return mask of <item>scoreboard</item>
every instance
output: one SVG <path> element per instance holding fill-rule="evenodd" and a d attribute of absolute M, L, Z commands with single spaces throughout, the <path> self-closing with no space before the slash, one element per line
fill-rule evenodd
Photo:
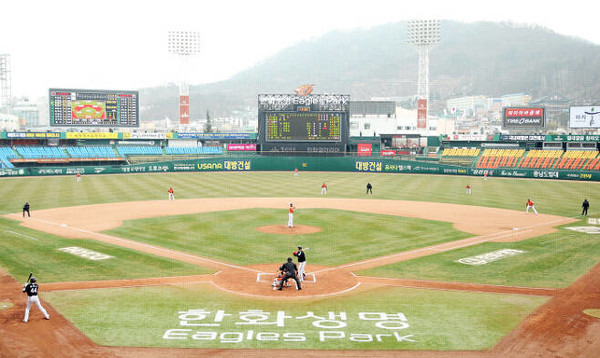
<path fill-rule="evenodd" d="M 87 90 L 76 89 L 49 89 L 49 117 L 51 126 L 84 126 L 127 127 L 139 127 L 139 93 L 135 91 Z"/>
<path fill-rule="evenodd" d="M 266 141 L 318 141 L 337 142 L 341 141 L 341 128 L 343 113 L 327 112 L 303 112 L 269 112 L 265 113 L 266 129 Z"/>
<path fill-rule="evenodd" d="M 258 94 L 258 123 L 257 150 L 263 155 L 342 155 L 346 152 L 349 140 L 349 122 L 350 114 L 349 107 L 350 95 L 322 94 L 297 95 L 287 94 Z"/>

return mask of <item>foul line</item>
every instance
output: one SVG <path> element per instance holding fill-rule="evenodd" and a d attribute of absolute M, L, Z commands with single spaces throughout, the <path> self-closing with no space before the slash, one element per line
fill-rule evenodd
<path fill-rule="evenodd" d="M 201 261 L 209 262 L 218 265 L 243 270 L 254 272 L 261 272 L 258 270 L 240 266 L 219 261 L 195 255 L 192 255 L 184 252 L 168 249 L 134 241 L 88 230 L 71 226 L 63 225 L 48 221 L 39 219 L 33 219 L 36 221 L 51 225 L 58 226 L 85 233 L 92 236 L 96 235 L 107 238 L 113 241 L 132 244 L 133 246 L 137 245 L 161 252 L 170 253 L 183 256 Z M 117 245 L 119 246 L 129 248 L 123 245 Z M 174 259 L 171 256 L 167 258 Z"/>
<path fill-rule="evenodd" d="M 527 226 L 523 228 L 518 228 L 518 230 L 506 230 L 481 236 L 477 236 L 465 239 L 443 243 L 436 245 L 403 252 L 391 255 L 383 256 L 338 266 L 315 271 L 315 273 L 320 273 L 342 268 L 348 268 L 373 262 L 388 260 L 392 258 L 402 258 L 400 257 L 427 251 L 445 252 L 460 248 L 476 245 L 482 243 L 516 235 L 532 231 L 532 229 L 541 226 L 545 226 L 557 224 L 572 219 L 570 218 L 566 219 L 561 219 L 543 223 Z M 455 245 L 451 245 L 458 241 L 469 241 L 465 243 Z M 443 246 L 451 246 L 445 248 Z"/>
<path fill-rule="evenodd" d="M 27 239 L 33 240 L 35 241 L 39 241 L 38 239 L 30 236 L 18 233 L 10 230 L 6 230 L 6 232 L 11 233 L 18 236 L 23 237 Z"/>

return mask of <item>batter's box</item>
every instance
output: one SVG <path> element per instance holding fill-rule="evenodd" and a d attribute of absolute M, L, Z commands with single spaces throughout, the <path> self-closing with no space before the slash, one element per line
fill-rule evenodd
<path fill-rule="evenodd" d="M 272 283 L 274 278 L 276 274 L 274 273 L 269 273 L 259 272 L 258 274 L 257 272 L 257 277 L 256 282 L 271 283 Z M 315 273 L 306 273 L 306 277 L 303 282 L 304 283 L 310 282 L 314 283 L 317 282 L 316 275 Z"/>

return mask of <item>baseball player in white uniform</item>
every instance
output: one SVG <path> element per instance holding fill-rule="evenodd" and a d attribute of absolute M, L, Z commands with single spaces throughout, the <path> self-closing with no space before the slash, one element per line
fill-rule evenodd
<path fill-rule="evenodd" d="M 294 213 L 295 209 L 296 209 L 292 202 L 289 203 L 288 218 L 288 228 L 293 228 L 294 226 L 294 222 L 293 224 L 294 218 Z"/>
<path fill-rule="evenodd" d="M 39 288 L 36 282 L 36 278 L 31 276 L 30 282 L 25 285 L 23 289 L 23 292 L 27 293 L 27 298 L 25 315 L 23 321 L 24 323 L 28 322 L 29 314 L 32 304 L 35 304 L 42 313 L 45 319 L 49 320 L 50 317 L 46 310 L 42 306 L 38 297 L 38 290 Z"/>
<path fill-rule="evenodd" d="M 303 282 L 305 277 L 306 277 L 305 271 L 306 261 L 306 257 L 305 253 L 302 248 L 302 246 L 298 246 L 298 251 L 297 251 L 292 254 L 297 257 L 298 261 L 298 277 L 301 282 Z M 308 251 L 309 248 L 304 249 Z"/>

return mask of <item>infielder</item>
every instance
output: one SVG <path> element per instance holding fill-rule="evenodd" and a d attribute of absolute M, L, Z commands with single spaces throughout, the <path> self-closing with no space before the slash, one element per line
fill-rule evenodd
<path fill-rule="evenodd" d="M 471 187 L 468 183 L 465 188 L 466 189 L 466 193 L 467 195 L 471 195 L 472 192 Z"/>
<path fill-rule="evenodd" d="M 293 224 L 294 218 L 294 213 L 295 209 L 296 209 L 292 202 L 289 203 L 288 218 L 288 228 L 293 228 L 294 226 L 294 222 Z"/>
<path fill-rule="evenodd" d="M 174 193 L 174 191 L 172 187 L 170 187 L 168 191 L 168 200 L 175 200 Z"/>
<path fill-rule="evenodd" d="M 27 293 L 27 297 L 25 314 L 23 322 L 27 323 L 28 321 L 30 309 L 34 302 L 38 308 L 43 314 L 45 319 L 49 321 L 50 317 L 46 310 L 42 306 L 38 297 L 38 292 L 39 288 L 36 282 L 36 277 L 31 277 L 30 281 L 24 285 L 23 292 Z"/>
<path fill-rule="evenodd" d="M 527 199 L 526 206 L 526 213 L 528 213 L 530 208 L 531 208 L 537 216 L 538 213 L 534 205 L 534 201 L 533 203 L 530 199 Z"/>
<path fill-rule="evenodd" d="M 298 246 L 298 251 L 294 252 L 293 255 L 297 257 L 298 261 L 298 273 L 299 279 L 302 283 L 303 282 L 305 277 L 306 277 L 305 271 L 306 261 L 306 257 L 305 253 L 302 248 L 302 246 Z M 309 248 L 304 249 L 308 251 Z"/>
<path fill-rule="evenodd" d="M 321 195 L 326 195 L 327 193 L 327 186 L 325 182 L 323 182 L 321 189 Z"/>

